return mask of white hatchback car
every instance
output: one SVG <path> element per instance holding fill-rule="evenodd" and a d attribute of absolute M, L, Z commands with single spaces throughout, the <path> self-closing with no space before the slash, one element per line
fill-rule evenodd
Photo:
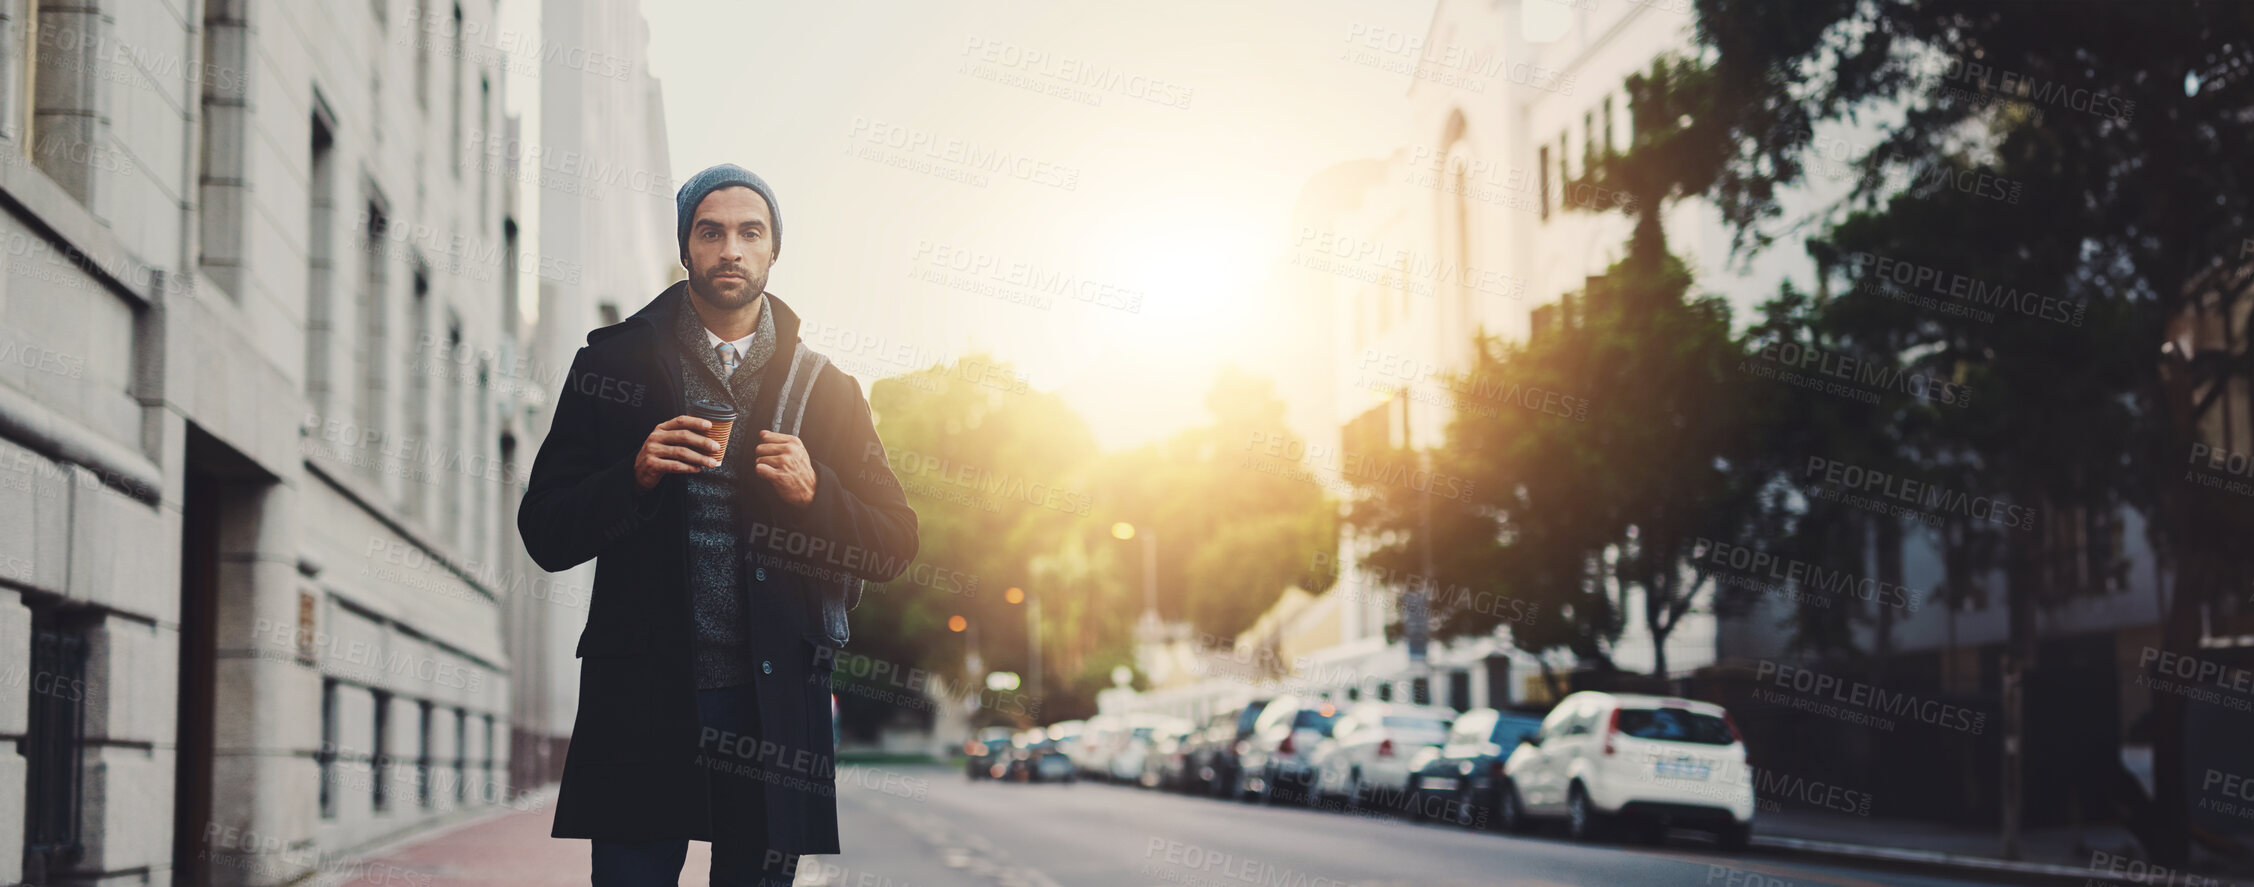
<path fill-rule="evenodd" d="M 1315 799 L 1339 798 L 1347 809 L 1360 809 L 1366 801 L 1374 800 L 1377 806 L 1391 808 L 1403 807 L 1411 759 L 1426 748 L 1442 744 L 1457 713 L 1451 708 L 1386 702 L 1364 702 L 1354 706 L 1334 723 L 1331 736 L 1318 744 L 1310 762 L 1315 770 L 1313 792 Z"/>
<path fill-rule="evenodd" d="M 1722 706 L 1672 697 L 1583 691 L 1569 695 L 1544 718 L 1540 732 L 1524 740 L 1504 764 L 1505 781 L 1498 794 L 1498 818 L 1505 829 L 1524 830 L 1532 817 L 1564 817 L 1574 839 L 1594 840 L 1616 823 L 1633 825 L 1643 840 L 1657 842 L 1671 826 L 1706 829 L 1726 848 L 1740 849 L 1749 841 L 1756 803 L 1743 740 Z"/>

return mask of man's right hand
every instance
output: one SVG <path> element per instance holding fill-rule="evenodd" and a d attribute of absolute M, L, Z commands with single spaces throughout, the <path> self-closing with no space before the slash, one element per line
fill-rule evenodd
<path fill-rule="evenodd" d="M 634 478 L 639 491 L 650 491 L 668 473 L 697 473 L 707 467 L 717 467 L 720 463 L 720 446 L 705 435 L 712 425 L 708 420 L 682 414 L 656 427 L 645 440 L 634 461 Z"/>

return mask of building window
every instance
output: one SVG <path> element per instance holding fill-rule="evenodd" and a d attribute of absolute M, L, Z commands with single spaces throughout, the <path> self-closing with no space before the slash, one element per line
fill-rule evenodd
<path fill-rule="evenodd" d="M 332 316 L 334 195 L 334 127 L 317 96 L 311 126 L 308 197 L 307 253 L 308 279 L 305 342 L 305 391 L 315 414 L 324 418 L 331 405 L 334 320 Z"/>
<path fill-rule="evenodd" d="M 1557 154 L 1560 188 L 1560 206 L 1563 207 L 1568 199 L 1566 195 L 1568 184 L 1571 180 L 1571 174 L 1569 168 L 1569 160 L 1567 134 L 1561 131 L 1558 138 L 1557 149 Z"/>
<path fill-rule="evenodd" d="M 1615 139 L 1615 117 L 1613 96 L 1608 94 L 1603 100 L 1604 134 L 1604 152 L 1607 157 L 1611 156 L 1618 152 L 1618 144 Z"/>
<path fill-rule="evenodd" d="M 503 248 L 502 253 L 502 324 L 500 330 L 504 337 L 513 336 L 517 330 L 520 321 L 519 266 L 519 232 L 513 217 L 504 216 L 502 223 Z"/>
<path fill-rule="evenodd" d="M 32 44 L 26 34 L 35 33 L 36 3 L 31 0 L 6 0 L 0 3 L 0 139 L 19 143 L 9 148 L 28 160 L 28 141 L 22 137 L 29 127 L 29 102 L 25 100 L 33 91 L 32 86 L 23 81 Z"/>
<path fill-rule="evenodd" d="M 441 416 L 444 463 L 465 467 L 471 464 L 462 447 L 463 427 L 467 419 L 463 409 L 464 375 L 460 367 L 452 364 L 453 356 L 462 353 L 462 334 L 459 319 L 450 319 L 445 364 L 425 359 L 426 366 L 443 370 L 446 393 Z M 437 484 L 437 494 L 440 498 L 442 537 L 452 546 L 463 546 L 464 533 L 462 515 L 465 484 L 454 483 L 450 480 Z"/>
<path fill-rule="evenodd" d="M 467 800 L 468 753 L 468 730 L 469 717 L 466 711 L 458 706 L 455 710 L 456 729 L 455 734 L 455 751 L 456 755 L 454 765 L 455 789 L 455 800 L 458 806 Z"/>
<path fill-rule="evenodd" d="M 493 489 L 496 482 L 478 473 L 474 481 L 474 498 L 469 529 L 469 549 L 481 563 L 490 563 L 495 515 L 489 514 L 496 498 Z M 492 410 L 490 390 L 490 364 L 487 358 L 481 356 L 477 368 L 477 390 L 471 407 L 474 417 L 471 445 L 478 448 L 479 463 L 469 463 L 465 457 L 465 465 L 490 465 L 489 456 L 482 448 L 491 438 L 489 428 Z"/>
<path fill-rule="evenodd" d="M 200 159 L 198 228 L 199 266 L 222 291 L 239 300 L 248 251 L 248 222 L 253 213 L 248 176 L 249 123 L 252 110 L 248 107 L 246 73 L 248 69 L 250 33 L 245 0 L 209 0 L 204 13 L 203 46 L 205 76 L 201 76 L 203 129 Z"/>
<path fill-rule="evenodd" d="M 1598 155 L 1599 146 L 1597 140 L 1599 131 L 1595 122 L 1595 113 L 1593 110 L 1584 114 L 1584 149 L 1583 153 L 1584 165 L 1584 172 L 1594 165 Z"/>
<path fill-rule="evenodd" d="M 413 265 L 409 323 L 411 339 L 415 344 L 410 352 L 406 404 L 406 434 L 414 447 L 425 447 L 429 444 L 430 412 L 429 374 L 433 367 L 426 350 L 430 341 L 429 270 L 418 257 Z M 402 477 L 403 511 L 409 515 L 420 516 L 425 514 L 425 490 L 430 484 L 416 473 L 408 472 Z"/>
<path fill-rule="evenodd" d="M 465 75 L 464 15 L 460 4 L 456 3 L 453 7 L 451 31 L 453 80 L 451 92 L 451 111 L 450 115 L 452 138 L 450 145 L 451 166 L 454 177 L 459 181 L 462 173 L 463 138 L 463 116 L 466 84 Z"/>
<path fill-rule="evenodd" d="M 338 750 L 338 680 L 324 677 L 321 693 L 321 741 L 316 753 L 319 776 L 319 811 L 321 819 L 334 819 L 336 815 L 335 768 Z"/>
<path fill-rule="evenodd" d="M 1540 209 L 1539 213 L 1541 220 L 1545 221 L 1549 218 L 1551 206 L 1550 194 L 1551 190 L 1550 183 L 1549 148 L 1541 145 L 1538 149 L 1538 202 Z"/>
<path fill-rule="evenodd" d="M 29 694 L 28 728 L 20 748 L 26 762 L 24 866 L 27 880 L 42 882 L 47 874 L 69 870 L 84 858 L 82 835 L 85 703 L 83 693 L 36 692 Z M 51 605 L 32 609 L 30 673 L 53 686 L 84 686 L 88 653 L 84 625 Z"/>
<path fill-rule="evenodd" d="M 427 111 L 430 74 L 430 43 L 432 31 L 430 19 L 429 0 L 417 0 L 413 22 L 415 53 L 415 90 L 418 107 Z"/>
<path fill-rule="evenodd" d="M 388 215 L 378 197 L 370 201 L 363 219 L 363 249 L 364 267 L 359 296 L 359 348 L 355 358 L 361 370 L 355 412 L 363 439 L 384 437 L 387 419 L 384 402 L 387 395 L 388 361 L 382 359 L 387 349 L 388 312 L 387 308 L 388 260 L 386 245 Z M 354 461 L 368 477 L 379 477 L 380 466 L 377 460 L 356 454 Z"/>
<path fill-rule="evenodd" d="M 100 77 L 117 64 L 109 56 L 113 38 L 106 33 L 102 9 L 91 3 L 26 2 L 40 5 L 31 21 L 33 82 L 28 94 L 31 106 L 31 162 L 78 202 L 89 207 L 95 206 L 95 176 L 103 163 L 91 162 L 98 154 L 105 160 L 124 160 L 103 145 L 107 118 L 96 102 Z M 217 3 L 208 17 L 218 17 L 229 3 Z M 53 33 L 55 37 L 39 38 L 41 33 Z"/>
<path fill-rule="evenodd" d="M 1379 701 L 1391 701 L 1393 698 L 1393 688 L 1390 682 L 1379 683 L 1376 687 L 1376 692 Z"/>
<path fill-rule="evenodd" d="M 417 781 L 418 805 L 426 809 L 431 808 L 433 799 L 432 782 L 433 770 L 432 739 L 433 703 L 428 700 L 420 700 L 418 704 L 419 719 L 418 726 Z"/>
<path fill-rule="evenodd" d="M 389 809 L 388 781 L 389 777 L 389 763 L 387 738 L 392 697 L 390 693 L 378 690 L 373 692 L 374 710 L 370 764 L 371 770 L 372 806 L 375 811 L 381 812 Z"/>
<path fill-rule="evenodd" d="M 478 153 L 478 182 L 479 208 L 475 228 L 481 238 L 489 219 L 490 201 L 490 178 L 491 164 L 487 159 L 487 153 L 480 149 Z M 472 132 L 473 141 L 482 148 L 492 138 L 491 83 L 489 78 L 481 75 L 479 113 L 476 125 Z"/>
<path fill-rule="evenodd" d="M 498 794 L 495 779 L 495 718 L 489 713 L 483 716 L 484 729 L 483 744 L 483 782 L 488 799 L 494 799 Z"/>

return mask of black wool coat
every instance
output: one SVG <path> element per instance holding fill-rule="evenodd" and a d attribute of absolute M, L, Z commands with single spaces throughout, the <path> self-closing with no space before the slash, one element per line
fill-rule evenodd
<path fill-rule="evenodd" d="M 710 758 L 701 752 L 693 663 L 693 621 L 686 591 L 688 498 L 679 475 L 667 475 L 646 499 L 637 497 L 632 461 L 654 427 L 686 412 L 673 322 L 686 294 L 686 283 L 676 283 L 629 319 L 591 332 L 573 360 L 518 512 L 518 526 L 531 558 L 546 571 L 559 571 L 596 559 L 589 615 L 575 654 L 582 659 L 578 712 L 563 771 L 551 836 L 618 840 L 713 839 Z M 829 666 L 845 636 L 822 619 L 823 591 L 835 592 L 843 575 L 883 583 L 902 573 L 918 549 L 917 519 L 891 471 L 857 380 L 826 363 L 809 394 L 799 432 L 818 476 L 814 501 L 803 509 L 783 502 L 767 481 L 742 471 L 737 509 L 747 629 L 760 664 L 756 678 L 763 737 L 730 745 L 729 768 L 753 768 L 766 796 L 767 848 L 785 854 L 839 853 Z M 763 371 L 759 402 L 732 430 L 730 448 L 755 445 L 775 414 L 801 326 L 797 314 L 770 292 L 777 347 Z"/>

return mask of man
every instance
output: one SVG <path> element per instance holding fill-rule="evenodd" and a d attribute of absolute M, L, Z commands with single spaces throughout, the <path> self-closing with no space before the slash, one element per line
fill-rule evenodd
<path fill-rule="evenodd" d="M 531 558 L 545 570 L 560 571 L 597 559 L 589 616 L 575 655 L 582 658 L 580 699 L 551 835 L 591 839 L 595 886 L 676 884 L 689 839 L 712 842 L 712 884 L 788 884 L 801 854 L 838 853 L 829 671 L 863 580 L 885 582 L 902 572 L 917 550 L 917 520 L 889 466 L 858 383 L 799 342 L 799 316 L 764 287 L 780 244 L 779 208 L 767 183 L 743 168 L 725 163 L 692 176 L 677 193 L 677 237 L 688 280 L 674 284 L 629 319 L 591 332 L 573 361 L 519 510 L 518 524 Z M 722 448 L 712 422 L 690 415 L 689 403 L 731 406 L 737 416 Z"/>

